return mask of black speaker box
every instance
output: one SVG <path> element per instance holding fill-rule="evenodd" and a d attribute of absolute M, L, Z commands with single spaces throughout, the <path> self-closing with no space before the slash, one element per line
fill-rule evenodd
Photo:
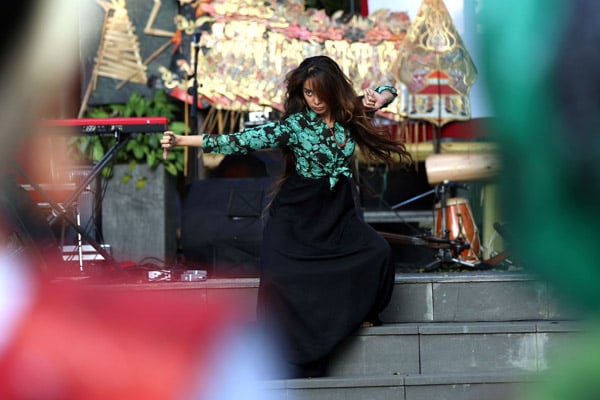
<path fill-rule="evenodd" d="M 266 207 L 272 197 L 273 179 L 269 177 L 257 178 L 216 178 L 200 180 L 192 182 L 183 202 L 180 245 L 182 254 L 187 264 L 207 271 L 210 277 L 234 277 L 257 276 L 259 272 L 259 261 L 263 227 L 266 220 Z"/>
<path fill-rule="evenodd" d="M 410 169 L 400 169 L 400 168 L 389 170 L 383 166 L 362 166 L 359 170 L 359 177 L 361 197 L 361 205 L 367 209 L 380 210 L 389 211 L 391 207 L 399 203 L 416 198 L 397 210 L 399 211 L 432 210 L 435 198 L 431 196 L 418 197 L 432 189 L 428 182 L 424 163 L 420 162 Z"/>

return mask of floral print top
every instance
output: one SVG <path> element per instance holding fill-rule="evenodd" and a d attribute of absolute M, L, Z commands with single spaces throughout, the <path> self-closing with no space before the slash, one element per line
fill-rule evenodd
<path fill-rule="evenodd" d="M 226 154 L 246 154 L 252 151 L 269 148 L 287 148 L 295 154 L 296 161 L 295 166 L 297 173 L 306 178 L 316 179 L 328 177 L 332 189 L 342 176 L 352 178 L 352 171 L 350 167 L 350 160 L 355 149 L 355 142 L 346 129 L 336 121 L 331 131 L 324 120 L 308 107 L 304 112 L 295 113 L 280 121 L 271 122 L 254 127 L 244 129 L 240 132 L 231 134 L 203 134 L 203 141 L 202 148 L 204 152 Z M 378 91 L 388 89 L 396 96 L 395 88 L 383 86 L 374 89 Z"/>

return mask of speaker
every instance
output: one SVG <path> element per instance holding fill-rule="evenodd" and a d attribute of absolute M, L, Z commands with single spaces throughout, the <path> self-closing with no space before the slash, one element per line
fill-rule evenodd
<path fill-rule="evenodd" d="M 259 261 L 263 227 L 266 220 L 266 208 L 272 196 L 273 179 L 269 177 L 254 177 L 252 178 L 216 178 L 200 180 L 192 182 L 186 194 L 183 202 L 180 245 L 182 254 L 187 264 L 207 271 L 210 277 L 240 277 L 257 276 L 259 272 Z"/>
<path fill-rule="evenodd" d="M 420 195 L 432 189 L 428 182 L 424 164 L 423 162 L 415 163 L 415 167 L 408 169 L 389 169 L 384 166 L 378 165 L 373 165 L 361 166 L 359 169 L 359 176 L 361 199 L 361 204 L 365 209 L 382 210 L 389 211 L 391 206 Z M 422 210 L 433 210 L 434 200 L 433 196 L 425 196 L 408 203 L 397 211 Z"/>

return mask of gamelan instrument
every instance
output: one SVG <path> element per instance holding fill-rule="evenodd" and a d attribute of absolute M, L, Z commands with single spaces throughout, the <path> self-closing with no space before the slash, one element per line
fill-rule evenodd
<path fill-rule="evenodd" d="M 499 161 L 496 155 L 491 153 L 445 153 L 431 155 L 426 158 L 425 164 L 428 183 L 435 186 L 434 189 L 392 206 L 393 210 L 425 196 L 435 194 L 439 200 L 435 205 L 435 218 L 431 236 L 413 237 L 382 232 L 382 236 L 391 242 L 428 247 L 437 250 L 436 260 L 425 266 L 425 270 L 431 269 L 440 264 L 450 263 L 473 267 L 481 262 L 481 245 L 479 237 L 479 232 L 467 199 L 460 197 L 452 197 L 452 189 L 463 185 L 457 182 L 489 179 L 497 175 L 499 171 Z"/>
<path fill-rule="evenodd" d="M 478 263 L 481 255 L 479 233 L 478 229 L 475 223 L 471 209 L 467 199 L 459 197 L 454 197 L 446 200 L 446 207 L 443 211 L 441 201 L 435 205 L 436 211 L 434 222 L 435 232 L 435 237 L 440 238 L 446 237 L 450 240 L 461 240 L 470 245 L 458 253 L 459 260 L 471 263 Z M 445 218 L 445 225 L 443 219 L 443 218 Z"/>
<path fill-rule="evenodd" d="M 495 154 L 489 153 L 445 153 L 443 154 L 432 154 L 426 158 L 425 163 L 427 177 L 429 184 L 434 185 L 446 181 L 458 181 L 460 182 L 487 179 L 497 175 L 500 167 L 498 158 Z"/>
<path fill-rule="evenodd" d="M 451 197 L 452 189 L 463 185 L 457 182 L 445 180 L 435 185 L 433 190 L 393 206 L 392 210 L 426 195 L 435 194 L 439 200 L 435 205 L 435 213 L 434 224 L 431 235 L 411 236 L 383 232 L 379 232 L 383 238 L 393 243 L 426 247 L 436 250 L 435 260 L 425 266 L 423 270 L 430 270 L 442 264 L 457 264 L 469 267 L 473 267 L 480 263 L 481 249 L 478 227 L 475 223 L 472 212 L 467 199 L 460 197 Z"/>

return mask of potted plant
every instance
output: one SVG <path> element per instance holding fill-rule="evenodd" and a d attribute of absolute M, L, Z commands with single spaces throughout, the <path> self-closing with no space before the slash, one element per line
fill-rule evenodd
<path fill-rule="evenodd" d="M 127 142 L 114 157 L 113 161 L 103 169 L 101 176 L 103 184 L 98 193 L 101 216 L 101 241 L 109 247 L 114 258 L 118 261 L 134 262 L 138 264 L 153 260 L 162 264 L 167 264 L 175 261 L 177 246 L 177 178 L 183 176 L 184 166 L 184 149 L 175 149 L 169 152 L 167 158 L 163 160 L 163 151 L 160 145 L 161 134 L 138 134 L 129 137 Z M 121 117 L 141 117 L 160 116 L 167 117 L 169 122 L 168 129 L 181 134 L 186 130 L 185 122 L 174 120 L 181 106 L 168 98 L 164 92 L 157 90 L 151 98 L 145 98 L 135 93 L 131 95 L 127 103 L 98 106 L 89 109 L 85 116 L 90 118 Z M 77 160 L 90 160 L 94 162 L 100 161 L 117 139 L 107 135 L 87 135 L 72 138 L 70 147 L 71 158 Z"/>

